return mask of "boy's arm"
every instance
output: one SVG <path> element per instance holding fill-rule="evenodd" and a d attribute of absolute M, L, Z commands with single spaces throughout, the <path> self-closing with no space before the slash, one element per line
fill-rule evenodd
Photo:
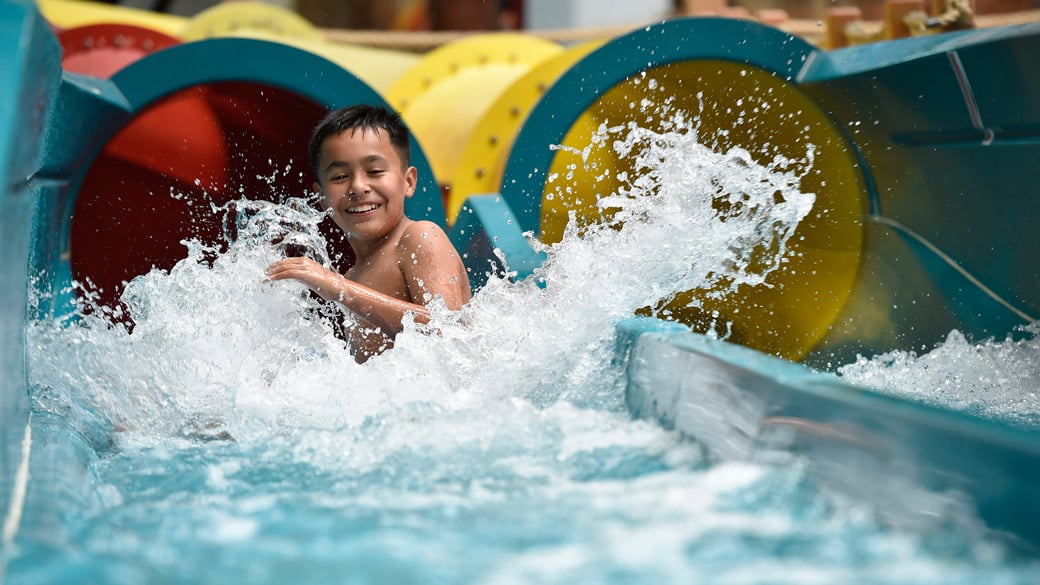
<path fill-rule="evenodd" d="M 448 309 L 459 310 L 470 298 L 470 285 L 460 258 L 444 231 L 435 222 L 417 221 L 410 224 L 399 242 L 400 255 L 398 260 L 408 288 L 409 297 L 419 302 L 407 302 L 352 281 L 306 257 L 287 258 L 274 263 L 268 270 L 269 280 L 295 279 L 308 286 L 325 299 L 338 301 L 360 317 L 392 338 L 403 329 L 402 321 L 407 313 L 414 313 L 416 322 L 429 323 L 429 312 L 425 305 L 437 296 L 442 296 Z"/>
<path fill-rule="evenodd" d="M 267 269 L 267 278 L 272 281 L 294 279 L 306 285 L 327 300 L 338 301 L 370 324 L 381 329 L 386 334 L 393 337 L 403 329 L 402 321 L 406 313 L 414 313 L 416 322 L 423 323 L 429 322 L 429 313 L 425 306 L 403 301 L 350 280 L 307 257 L 294 257 L 284 259 L 274 263 Z"/>

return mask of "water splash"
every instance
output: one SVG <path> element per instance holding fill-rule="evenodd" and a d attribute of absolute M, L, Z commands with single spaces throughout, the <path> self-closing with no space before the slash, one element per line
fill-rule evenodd
<path fill-rule="evenodd" d="M 41 323 L 33 327 L 33 370 L 39 387 L 89 387 L 91 409 L 107 413 L 116 428 L 150 429 L 158 433 L 247 435 L 250 429 L 306 427 L 340 429 L 403 409 L 409 403 L 490 407 L 496 401 L 522 399 L 542 407 L 562 400 L 620 411 L 620 401 L 609 372 L 614 323 L 672 293 L 699 288 L 719 290 L 719 285 L 760 284 L 767 273 L 779 268 L 787 239 L 812 206 L 813 195 L 799 193 L 797 176 L 777 163 L 762 167 L 740 148 L 719 155 L 698 143 L 694 124 L 679 114 L 662 133 L 636 127 L 602 128 L 596 144 L 636 158 L 640 176 L 599 203 L 612 211 L 610 221 L 580 228 L 572 221 L 562 242 L 545 248 L 549 259 L 536 275 L 546 286 L 493 279 L 458 316 L 435 304 L 431 327 L 408 326 L 393 350 L 365 367 L 351 365 L 342 342 L 335 334 L 335 309 L 312 298 L 297 285 L 263 282 L 264 267 L 288 252 L 305 253 L 329 264 L 317 226 L 324 216 L 303 200 L 289 199 L 287 204 L 240 200 L 232 205 L 229 235 L 236 236 L 225 251 L 187 241 L 187 257 L 169 272 L 155 270 L 132 281 L 121 298 L 134 328 L 110 324 L 102 316 L 84 315 L 75 326 Z M 69 356 L 69 345 L 84 348 Z"/>
<path fill-rule="evenodd" d="M 1040 324 L 1035 323 L 1002 340 L 991 339 L 972 344 L 961 332 L 952 331 L 944 342 L 931 351 L 920 355 L 913 352 L 893 351 L 869 359 L 861 357 L 855 362 L 839 368 L 839 372 L 848 382 L 911 400 L 923 402 L 1033 429 L 1040 428 L 1040 335 Z"/>
<path fill-rule="evenodd" d="M 634 296 L 644 292 L 647 305 L 661 298 L 656 295 L 703 289 L 716 298 L 724 298 L 742 285 L 767 286 L 766 278 L 780 267 L 789 253 L 788 243 L 798 225 L 811 212 L 816 195 L 800 191 L 801 178 L 813 169 L 815 146 L 807 144 L 804 158 L 795 161 L 776 154 L 768 164 L 759 164 L 748 150 L 735 146 L 720 154 L 702 143 L 697 121 L 680 112 L 666 116 L 658 132 L 632 122 L 619 126 L 601 125 L 585 150 L 564 149 L 580 156 L 584 165 L 595 150 L 609 148 L 622 160 L 632 160 L 632 170 L 619 173 L 619 190 L 597 200 L 601 221 L 583 229 L 572 217 L 559 253 L 550 255 L 547 271 L 559 271 L 561 279 L 575 271 L 585 279 L 584 266 L 593 266 L 592 275 L 604 275 L 604 285 L 629 274 L 628 282 L 618 287 Z M 569 185 L 556 186 L 554 196 L 566 199 Z M 590 249 L 587 255 L 569 253 L 578 245 Z M 622 256 L 621 270 L 617 270 L 616 255 Z M 566 268 L 568 262 L 577 262 L 577 268 Z M 551 186 L 559 177 L 549 177 Z M 596 183 L 608 178 L 601 174 Z"/>

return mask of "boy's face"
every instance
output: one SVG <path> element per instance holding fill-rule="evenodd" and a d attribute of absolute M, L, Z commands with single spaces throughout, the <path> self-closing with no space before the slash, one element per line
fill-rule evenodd
<path fill-rule="evenodd" d="M 376 241 L 392 232 L 404 218 L 404 200 L 415 192 L 417 180 L 416 167 L 403 168 L 402 162 L 385 131 L 376 129 L 354 128 L 330 136 L 323 142 L 319 159 L 318 182 L 314 187 L 324 195 L 325 203 L 331 210 L 334 221 L 347 235 L 349 240 L 356 243 Z"/>

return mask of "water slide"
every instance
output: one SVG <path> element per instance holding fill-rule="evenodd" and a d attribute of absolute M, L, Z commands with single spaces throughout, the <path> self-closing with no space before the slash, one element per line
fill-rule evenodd
<path fill-rule="evenodd" d="M 415 130 L 414 158 L 422 183 L 406 212 L 445 225 L 481 287 L 489 264 L 519 280 L 536 275 L 544 255 L 530 243 L 561 241 L 570 216 L 587 225 L 605 218 L 598 196 L 627 188 L 641 169 L 612 149 L 586 151 L 599 131 L 633 121 L 664 132 L 670 119 L 646 117 L 638 104 L 668 94 L 672 111 L 699 112 L 697 133 L 718 152 L 742 148 L 757 164 L 795 160 L 803 191 L 815 193 L 814 212 L 802 221 L 785 257 L 786 269 L 771 272 L 764 287 L 741 287 L 724 296 L 701 290 L 678 291 L 617 325 L 617 357 L 627 368 L 626 400 L 633 416 L 655 419 L 701 442 L 721 460 L 799 454 L 817 463 L 823 480 L 841 485 L 849 458 L 864 461 L 877 477 L 908 474 L 932 491 L 963 493 L 985 523 L 1033 548 L 1040 544 L 1040 518 L 1033 503 L 1040 494 L 1040 435 L 960 413 L 872 393 L 841 382 L 827 368 L 860 355 L 932 346 L 954 328 L 975 339 L 1013 335 L 1040 316 L 1040 276 L 1029 268 L 1040 250 L 1035 191 L 1040 175 L 1040 80 L 1032 69 L 1040 49 L 1040 27 L 1034 24 L 956 32 L 827 51 L 755 22 L 712 18 L 671 20 L 597 43 L 567 47 L 514 34 L 473 37 L 420 58 L 359 52 L 343 58 L 313 38 L 272 37 L 270 31 L 238 36 L 186 35 L 186 22 L 148 20 L 118 24 L 145 28 L 137 54 L 104 70 L 83 71 L 62 48 L 64 44 L 119 37 L 125 50 L 130 28 L 74 37 L 96 22 L 70 20 L 57 32 L 31 1 L 0 2 L 4 44 L 0 166 L 2 218 L 0 266 L 3 431 L 0 470 L 5 546 L 15 538 L 22 517 L 46 517 L 27 470 L 49 456 L 59 468 L 75 468 L 76 448 L 34 443 L 27 380 L 25 328 L 29 320 L 67 313 L 75 296 L 88 293 L 113 304 L 126 281 L 154 267 L 172 267 L 187 236 L 219 239 L 226 224 L 213 209 L 245 194 L 258 198 L 304 192 L 310 183 L 301 154 L 309 127 L 325 108 L 360 102 L 393 105 Z M 739 430 L 740 442 L 713 443 L 712 425 Z M 30 314 L 28 290 L 48 291 L 51 304 Z M 884 498 L 858 484 L 842 488 L 861 498 Z M 725 340 L 701 334 L 718 321 L 726 324 Z M 391 62 L 402 74 L 387 78 Z"/>

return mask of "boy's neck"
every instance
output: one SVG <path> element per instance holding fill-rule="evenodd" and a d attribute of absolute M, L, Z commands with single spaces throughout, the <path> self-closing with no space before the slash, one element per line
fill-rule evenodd
<path fill-rule="evenodd" d="M 412 221 L 405 216 L 394 228 L 382 236 L 373 240 L 362 240 L 348 236 L 347 240 L 355 256 L 357 263 L 366 260 L 376 254 L 381 250 L 388 246 L 392 246 L 396 245 L 408 224 Z"/>

